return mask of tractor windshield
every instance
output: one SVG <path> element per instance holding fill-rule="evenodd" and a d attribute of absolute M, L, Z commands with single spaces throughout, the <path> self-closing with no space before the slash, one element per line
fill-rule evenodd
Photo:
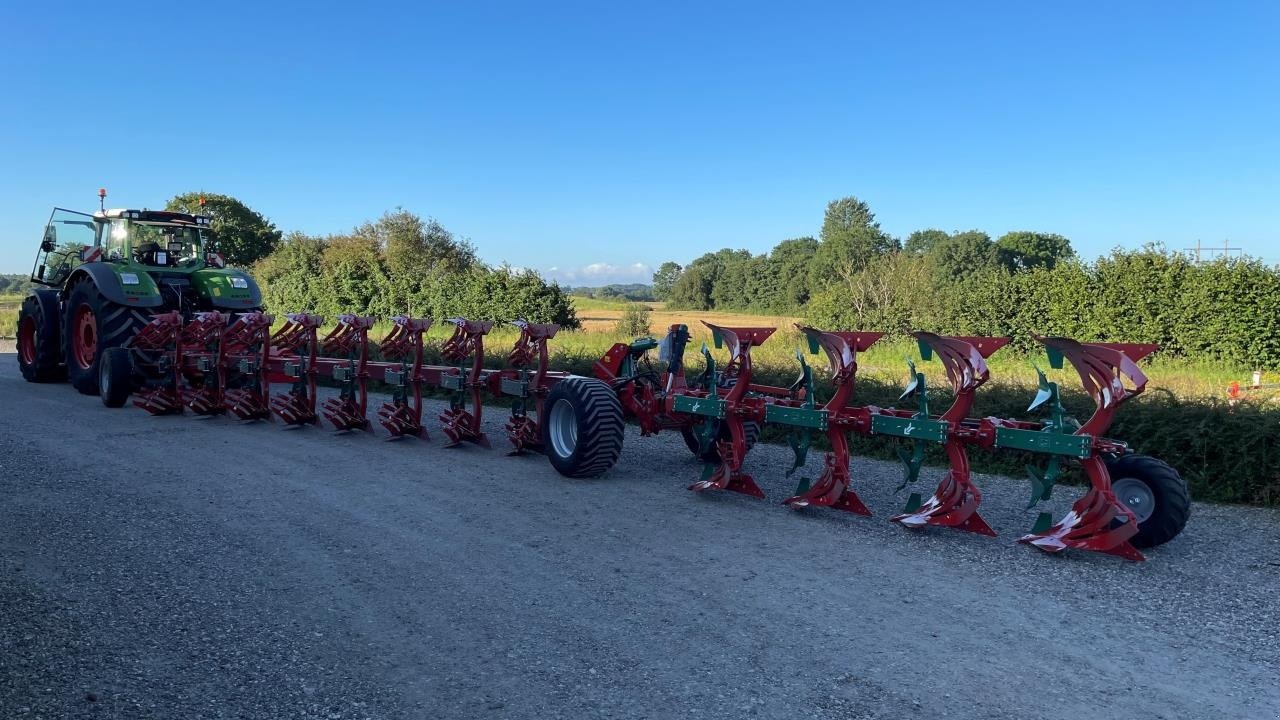
<path fill-rule="evenodd" d="M 121 219 L 112 219 L 103 243 L 104 253 L 108 259 L 124 259 L 128 257 L 145 265 L 189 267 L 202 261 L 202 236 L 199 228 L 180 224 Z"/>

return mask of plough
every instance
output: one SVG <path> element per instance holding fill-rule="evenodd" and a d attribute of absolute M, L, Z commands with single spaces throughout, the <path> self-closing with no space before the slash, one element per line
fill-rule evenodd
<path fill-rule="evenodd" d="M 135 405 L 153 414 L 226 414 L 242 420 L 277 419 L 286 426 L 321 425 L 321 417 L 338 432 L 369 431 L 369 382 L 388 388 L 391 398 L 376 409 L 377 420 L 392 438 L 430 438 L 422 419 L 425 392 L 446 392 L 449 406 L 437 416 L 449 447 L 467 443 L 490 446 L 481 424 L 484 398 L 506 399 L 512 407 L 505 429 L 513 452 L 541 451 L 562 475 L 591 478 L 612 468 L 620 454 L 625 419 L 633 419 L 643 436 L 676 429 L 704 464 L 701 476 L 688 487 L 694 492 L 731 491 L 763 499 L 765 494 L 743 464 L 763 425 L 786 427 L 794 459 L 788 477 L 805 467 L 815 434 L 823 434 L 828 447 L 816 479 L 801 479 L 794 493 L 781 502 L 792 509 L 827 508 L 871 516 L 853 486 L 849 435 L 897 439 L 905 489 L 918 481 L 929 444 L 941 445 L 949 466 L 930 497 L 912 491 L 903 511 L 890 519 L 906 528 L 945 527 L 991 536 L 997 534 L 979 512 L 983 495 L 970 474 L 968 449 L 1012 450 L 1045 458 L 1027 469 L 1033 488 L 1028 509 L 1049 498 L 1067 463 L 1079 463 L 1090 484 L 1085 493 L 1057 523 L 1045 512 L 1019 541 L 1053 554 L 1071 547 L 1142 561 L 1141 548 L 1168 542 L 1184 527 L 1189 509 L 1185 485 L 1168 464 L 1130 452 L 1124 443 L 1103 437 L 1120 405 L 1143 392 L 1148 380 L 1136 363 L 1156 349 L 1155 345 L 1083 343 L 1060 337 L 1038 337 L 1053 368 L 1073 366 L 1097 408 L 1084 424 L 1067 417 L 1056 386 L 1037 368 L 1039 388 L 1027 411 L 1044 408 L 1047 418 L 1036 421 L 971 416 L 977 390 L 990 379 L 987 358 L 1009 342 L 1008 338 L 947 336 L 914 332 L 922 360 L 939 359 L 952 390 L 951 405 L 935 415 L 925 377 L 910 359 L 903 408 L 853 404 L 859 356 L 883 336 L 874 332 L 833 332 L 797 325 L 812 354 L 825 353 L 833 392 L 820 404 L 813 371 L 799 351 L 800 378 L 785 388 L 754 381 L 751 351 L 768 340 L 776 328 L 707 325 L 716 348 L 727 348 L 728 360 L 722 367 L 704 344 L 702 373 L 687 376 L 684 355 L 691 337 L 687 325 L 672 325 L 663 339 L 646 338 L 614 345 L 594 366 L 592 379 L 549 370 L 548 344 L 559 326 L 515 321 L 520 334 L 502 369 L 485 369 L 484 341 L 494 324 L 451 317 L 452 334 L 438 350 L 448 365 L 426 365 L 423 348 L 432 320 L 399 316 L 380 344 L 369 339 L 375 318 L 343 314 L 333 329 L 320 338 L 324 318 L 308 313 L 292 314 L 272 333 L 273 317 L 259 312 L 233 313 L 199 312 L 186 321 L 178 311 L 156 315 L 124 347 L 108 349 L 102 380 L 104 402 L 122 406 L 121 385 L 135 390 Z M 320 403 L 317 390 L 322 381 L 334 390 Z M 660 373 L 648 359 L 657 349 Z"/>
<path fill-rule="evenodd" d="M 555 384 L 569 375 L 548 370 L 548 342 L 560 328 L 555 325 L 514 322 L 520 333 L 505 370 L 484 369 L 484 338 L 494 324 L 452 317 L 453 333 L 440 350 L 445 359 L 457 365 L 441 366 L 424 364 L 424 337 L 433 321 L 403 316 L 392 318 L 392 329 L 377 347 L 384 360 L 372 360 L 369 333 L 376 318 L 343 314 L 334 328 L 320 339 L 324 317 L 306 313 L 291 314 L 273 334 L 273 317 L 256 311 L 232 317 L 218 312 L 200 312 L 185 324 L 177 311 L 155 316 L 126 346 L 107 353 L 129 353 L 134 384 L 140 386 L 133 404 L 157 416 L 191 411 L 198 415 L 230 414 L 241 420 L 267 419 L 272 414 L 287 426 L 320 425 L 321 416 L 340 433 L 369 429 L 369 382 L 378 382 L 390 389 L 391 399 L 377 408 L 377 417 L 392 439 L 429 436 L 422 417 L 424 390 L 446 390 L 450 406 L 438 416 L 450 447 L 466 442 L 490 446 L 481 426 L 484 394 L 514 399 L 507 431 L 515 452 L 541 449 L 543 403 Z M 317 391 L 321 378 L 337 390 L 321 403 Z M 286 385 L 286 391 L 270 396 L 271 385 Z"/>

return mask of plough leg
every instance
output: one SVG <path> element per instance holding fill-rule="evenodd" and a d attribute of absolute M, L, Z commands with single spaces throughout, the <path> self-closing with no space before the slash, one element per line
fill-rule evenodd
<path fill-rule="evenodd" d="M 484 359 L 483 338 L 491 330 L 493 323 L 472 321 L 461 318 L 452 318 L 447 321 L 455 325 L 454 333 L 441 349 L 447 361 L 460 363 L 468 357 L 472 359 L 470 371 L 460 366 L 455 372 L 442 376 L 442 386 L 451 390 L 450 407 L 438 416 L 448 440 L 444 447 L 455 447 L 466 441 L 490 448 L 489 440 L 481 430 L 483 378 L 483 365 Z"/>

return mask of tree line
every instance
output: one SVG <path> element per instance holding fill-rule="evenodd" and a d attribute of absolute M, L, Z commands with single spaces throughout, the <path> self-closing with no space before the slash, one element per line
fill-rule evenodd
<path fill-rule="evenodd" d="M 0 274 L 0 295 L 23 295 L 28 291 L 31 284 L 29 280 L 29 276 L 24 274 Z"/>
<path fill-rule="evenodd" d="M 537 322 L 555 322 L 566 328 L 580 327 L 568 295 L 557 285 L 548 283 L 533 271 L 489 266 L 479 260 L 474 247 L 436 222 L 399 209 L 341 234 L 314 237 L 300 232 L 283 233 L 269 220 L 231 196 L 191 191 L 172 198 L 166 209 L 211 216 L 212 250 L 223 254 L 228 263 L 248 268 L 261 286 L 266 310 L 277 313 L 307 311 L 333 317 L 343 312 L 384 317 L 400 314 L 437 318 L 460 316 L 481 320 L 510 320 L 518 317 Z"/>
<path fill-rule="evenodd" d="M 819 236 L 785 240 L 763 255 L 728 248 L 703 255 L 685 266 L 665 262 L 654 275 L 654 294 L 676 308 L 756 311 L 803 316 L 820 328 L 892 331 L 920 329 L 952 334 L 1010 336 L 1028 348 L 1032 335 L 1064 335 L 1086 340 L 1160 343 L 1165 354 L 1196 356 L 1268 368 L 1280 367 L 1280 271 L 1253 258 L 1224 259 L 1205 264 L 1156 244 L 1133 250 L 1118 249 L 1092 262 L 1080 259 L 1062 235 L 1030 231 L 1010 232 L 996 239 L 979 230 L 951 233 L 934 229 L 916 231 L 901 242 L 883 232 L 867 204 L 851 197 L 829 203 Z"/>

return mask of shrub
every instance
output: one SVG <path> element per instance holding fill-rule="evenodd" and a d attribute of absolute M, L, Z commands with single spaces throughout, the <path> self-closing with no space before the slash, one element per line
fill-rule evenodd
<path fill-rule="evenodd" d="M 616 330 L 620 335 L 634 337 L 641 337 L 650 335 L 651 310 L 646 304 L 634 303 L 627 306 L 616 325 Z"/>

